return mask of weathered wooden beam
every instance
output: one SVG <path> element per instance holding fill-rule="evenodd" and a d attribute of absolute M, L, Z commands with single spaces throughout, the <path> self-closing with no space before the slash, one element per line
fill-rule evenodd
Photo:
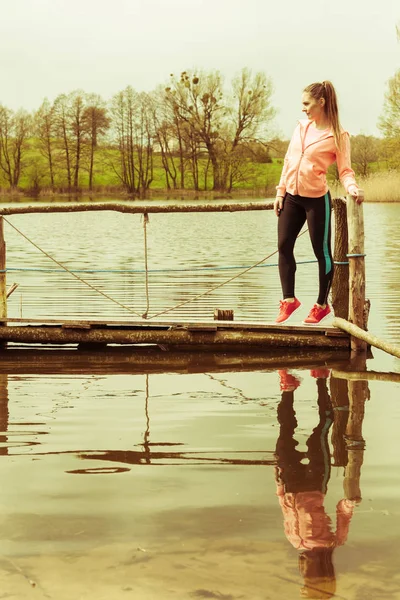
<path fill-rule="evenodd" d="M 96 211 L 115 211 L 123 213 L 139 214 L 150 213 L 177 213 L 200 212 L 229 212 L 263 210 L 273 210 L 273 203 L 264 201 L 242 202 L 229 202 L 213 201 L 209 203 L 186 203 L 181 202 L 176 204 L 170 203 L 158 204 L 154 202 L 148 203 L 137 201 L 113 201 L 111 202 L 81 202 L 55 203 L 36 202 L 32 204 L 16 203 L 4 204 L 0 204 L 0 215 L 6 216 L 16 214 L 73 212 Z"/>
<path fill-rule="evenodd" d="M 400 383 L 400 373 L 387 372 L 367 371 L 350 371 L 333 369 L 331 372 L 332 378 L 340 380 L 355 381 L 388 381 L 393 382 Z"/>
<path fill-rule="evenodd" d="M 335 222 L 334 259 L 335 265 L 332 286 L 332 305 L 336 316 L 347 319 L 349 307 L 349 268 L 347 255 L 348 251 L 348 235 L 347 214 L 346 201 L 342 198 L 335 198 L 332 200 L 333 208 L 333 213 Z"/>
<path fill-rule="evenodd" d="M 335 317 L 332 322 L 332 325 L 339 328 L 348 333 L 352 336 L 352 339 L 361 339 L 365 345 L 369 344 L 370 345 L 380 349 L 396 357 L 400 358 L 400 347 L 393 345 L 362 329 L 354 324 L 341 318 Z"/>
<path fill-rule="evenodd" d="M 331 376 L 329 381 L 331 401 L 334 408 L 334 417 L 332 429 L 331 438 L 333 453 L 334 465 L 337 466 L 345 467 L 348 461 L 348 455 L 345 443 L 345 433 L 348 419 L 349 409 L 349 402 L 347 381 L 335 378 Z M 334 366 L 329 361 L 329 366 Z"/>
<path fill-rule="evenodd" d="M 349 321 L 362 329 L 366 326 L 364 315 L 365 303 L 365 269 L 364 246 L 364 229 L 363 206 L 359 204 L 349 195 L 346 202 L 347 208 L 348 235 L 349 239 L 348 249 L 349 267 Z M 351 340 L 351 350 L 354 352 L 366 352 L 367 348 L 367 344 L 364 338 L 357 336 L 353 336 Z"/>
<path fill-rule="evenodd" d="M 103 344 L 152 344 L 180 346 L 206 346 L 215 347 L 228 346 L 249 347 L 253 346 L 266 347 L 303 347 L 326 348 L 349 348 L 348 338 L 326 336 L 322 328 L 321 333 L 315 332 L 297 334 L 256 331 L 217 330 L 211 332 L 182 329 L 142 329 L 92 328 L 88 330 L 76 329 L 66 329 L 61 327 L 31 326 L 7 326 L 0 328 L 0 340 L 25 343 L 54 344 L 92 343 Z"/>
<path fill-rule="evenodd" d="M 362 428 L 365 408 L 365 402 L 369 397 L 368 381 L 348 381 L 349 407 L 349 415 L 346 428 L 346 444 L 348 452 L 348 462 L 345 469 L 345 473 L 343 485 L 346 498 L 357 502 L 361 501 L 362 497 L 360 482 L 361 470 L 364 455 L 365 443 L 362 432 Z M 364 358 L 363 364 L 358 366 L 365 372 L 366 364 L 366 354 L 363 354 Z"/>
<path fill-rule="evenodd" d="M 314 348 L 283 349 L 260 349 L 254 350 L 246 348 L 241 352 L 234 349 L 229 352 L 224 349 L 215 348 L 208 352 L 200 352 L 195 348 L 179 351 L 172 349 L 162 350 L 156 345 L 144 347 L 140 346 L 108 347 L 103 350 L 82 351 L 78 349 L 66 349 L 54 348 L 50 351 L 36 346 L 28 348 L 20 348 L 12 346 L 0 353 L 0 373 L 11 374 L 107 374 L 186 373 L 222 372 L 273 371 L 289 367 L 299 369 L 315 369 L 328 364 L 337 369 L 345 369 L 348 363 L 348 350 L 320 349 L 316 352 Z"/>
<path fill-rule="evenodd" d="M 7 319 L 7 300 L 6 277 L 6 246 L 4 236 L 4 221 L 2 216 L 0 216 L 0 319 Z"/>

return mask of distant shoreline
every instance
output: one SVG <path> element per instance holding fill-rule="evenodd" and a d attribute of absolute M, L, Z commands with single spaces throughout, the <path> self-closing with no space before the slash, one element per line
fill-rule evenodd
<path fill-rule="evenodd" d="M 13 191 L 6 189 L 0 189 L 0 203 L 11 202 L 22 202 L 26 200 L 46 201 L 91 199 L 138 200 L 154 201 L 161 200 L 185 201 L 190 200 L 196 201 L 231 200 L 273 200 L 275 196 L 275 186 L 247 188 L 236 188 L 229 192 L 223 192 L 211 190 L 176 189 L 156 188 L 149 189 L 144 196 L 129 194 L 120 186 L 99 186 L 91 192 L 86 188 L 82 188 L 75 192 L 60 189 L 56 191 L 44 188 L 36 194 L 31 190 L 21 188 Z M 365 178 L 357 178 L 358 185 L 364 190 L 366 202 L 400 202 L 400 170 L 382 173 L 377 173 Z M 346 193 L 340 183 L 328 181 L 332 197 L 343 197 Z"/>

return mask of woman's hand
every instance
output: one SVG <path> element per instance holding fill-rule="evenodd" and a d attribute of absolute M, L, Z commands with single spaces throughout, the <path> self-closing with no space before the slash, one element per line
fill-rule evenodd
<path fill-rule="evenodd" d="M 277 217 L 279 217 L 283 207 L 283 197 L 279 196 L 277 196 L 274 202 L 274 211 Z"/>
<path fill-rule="evenodd" d="M 358 204 L 361 204 L 364 200 L 364 192 L 361 188 L 360 190 L 356 185 L 350 185 L 348 192 L 354 199 Z"/>

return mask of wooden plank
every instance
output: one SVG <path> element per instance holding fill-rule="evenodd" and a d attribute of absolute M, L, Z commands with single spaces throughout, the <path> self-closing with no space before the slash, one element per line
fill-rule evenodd
<path fill-rule="evenodd" d="M 85 322 L 71 321 L 73 322 L 69 322 L 63 323 L 61 325 L 63 329 L 91 329 L 91 327 L 92 327 L 90 323 Z"/>

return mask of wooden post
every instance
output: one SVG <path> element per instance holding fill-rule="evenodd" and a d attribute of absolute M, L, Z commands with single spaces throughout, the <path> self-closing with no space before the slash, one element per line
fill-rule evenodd
<path fill-rule="evenodd" d="M 367 381 L 348 381 L 349 409 L 349 416 L 346 431 L 346 442 L 348 453 L 348 462 L 345 470 L 344 487 L 346 498 L 355 501 L 361 501 L 360 478 L 365 446 L 365 442 L 362 433 L 362 427 L 364 416 L 364 410 L 365 402 L 369 397 L 369 389 Z M 353 365 L 358 370 L 365 371 L 366 365 L 366 356 L 359 356 L 357 357 L 364 359 Z"/>
<path fill-rule="evenodd" d="M 6 246 L 4 238 L 4 223 L 3 218 L 0 214 L 0 318 L 3 319 L 7 317 L 7 298 L 6 279 L 6 275 L 5 271 L 6 267 Z"/>
<path fill-rule="evenodd" d="M 347 197 L 347 216 L 349 241 L 348 246 L 349 270 L 349 321 L 353 323 L 364 330 L 366 325 L 364 316 L 365 306 L 365 270 L 364 247 L 364 231 L 363 208 L 362 204 L 357 204 L 353 197 L 349 195 Z M 351 338 L 351 348 L 352 352 L 366 352 L 368 343 L 353 336 Z"/>
<path fill-rule="evenodd" d="M 332 305 L 336 316 L 346 319 L 348 319 L 349 301 L 349 268 L 347 254 L 348 252 L 348 232 L 346 204 L 343 198 L 335 198 L 332 200 L 335 223 L 334 258 L 335 265 L 332 286 Z"/>

